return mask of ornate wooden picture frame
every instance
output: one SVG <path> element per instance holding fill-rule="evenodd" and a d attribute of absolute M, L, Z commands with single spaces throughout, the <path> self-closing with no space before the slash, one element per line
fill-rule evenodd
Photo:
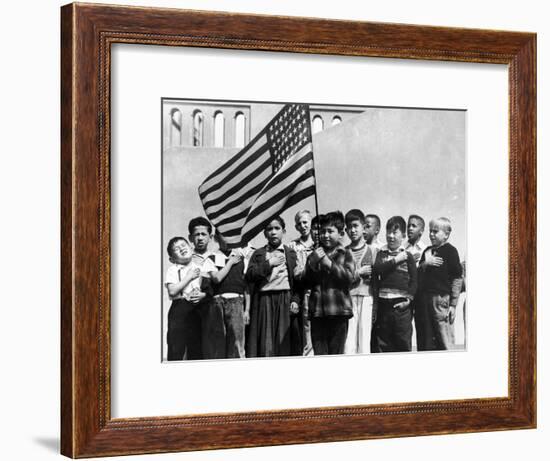
<path fill-rule="evenodd" d="M 282 17 L 81 4 L 64 5 L 61 12 L 61 142 L 61 333 L 61 454 L 72 457 L 85 457 L 350 440 L 390 437 L 532 428 L 536 427 L 536 34 L 526 33 Z M 111 137 L 110 100 L 111 46 L 117 43 L 293 52 L 336 55 L 507 64 L 509 76 L 509 262 L 508 397 L 264 411 L 258 412 L 115 419 L 111 417 L 110 383 L 111 379 L 111 265 L 110 151 Z"/>

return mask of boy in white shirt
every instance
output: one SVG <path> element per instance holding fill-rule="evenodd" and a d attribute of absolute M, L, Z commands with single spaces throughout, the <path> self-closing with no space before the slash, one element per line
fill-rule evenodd
<path fill-rule="evenodd" d="M 420 258 L 427 246 L 421 239 L 422 236 L 425 229 L 425 221 L 421 216 L 413 214 L 409 216 L 407 224 L 407 241 L 403 244 L 404 249 L 412 254 L 418 267 L 418 265 Z"/>
<path fill-rule="evenodd" d="M 353 315 L 348 322 L 348 331 L 345 346 L 345 354 L 359 354 L 370 353 L 373 307 L 372 270 L 376 255 L 375 249 L 366 243 L 364 237 L 365 216 L 360 210 L 354 209 L 347 212 L 345 216 L 346 232 L 351 242 L 346 248 L 352 253 L 355 263 L 354 280 L 350 290 L 353 306 Z"/>
<path fill-rule="evenodd" d="M 210 289 L 208 279 L 202 278 L 199 266 L 192 262 L 192 251 L 189 243 L 184 237 L 174 237 L 168 242 L 167 251 L 172 264 L 167 270 L 165 282 L 169 297 L 172 301 L 168 314 L 168 325 L 167 338 L 168 350 L 167 357 L 168 361 L 177 360 L 194 360 L 202 358 L 201 334 L 202 328 L 197 299 L 206 297 Z"/>

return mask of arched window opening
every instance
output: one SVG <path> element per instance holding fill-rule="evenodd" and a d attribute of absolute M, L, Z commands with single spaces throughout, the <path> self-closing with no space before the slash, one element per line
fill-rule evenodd
<path fill-rule="evenodd" d="M 235 116 L 235 147 L 241 148 L 245 146 L 245 117 L 242 112 L 238 112 Z"/>
<path fill-rule="evenodd" d="M 182 114 L 180 110 L 174 107 L 170 112 L 170 146 L 181 146 L 182 124 Z"/>
<path fill-rule="evenodd" d="M 312 124 L 312 133 L 314 134 L 319 132 L 323 130 L 324 128 L 324 122 L 321 116 L 317 115 L 313 117 Z"/>
<path fill-rule="evenodd" d="M 219 111 L 214 114 L 214 147 L 224 147 L 225 122 L 223 112 Z"/>
<path fill-rule="evenodd" d="M 340 124 L 342 121 L 341 117 L 337 115 L 335 115 L 332 120 L 332 126 L 334 126 Z"/>
<path fill-rule="evenodd" d="M 192 142 L 192 146 L 199 147 L 203 146 L 204 119 L 204 115 L 200 110 L 196 110 L 193 115 L 193 125 Z"/>

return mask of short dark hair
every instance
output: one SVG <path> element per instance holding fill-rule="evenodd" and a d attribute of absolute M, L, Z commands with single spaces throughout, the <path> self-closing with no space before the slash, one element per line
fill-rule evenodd
<path fill-rule="evenodd" d="M 424 219 L 420 216 L 415 214 L 411 214 L 408 218 L 409 223 L 411 219 L 413 219 L 417 220 L 421 223 L 422 229 L 425 229 L 425 223 Z"/>
<path fill-rule="evenodd" d="M 188 227 L 189 234 L 192 235 L 196 227 L 200 226 L 204 226 L 207 227 L 209 235 L 210 234 L 212 234 L 212 224 L 204 217 L 200 216 L 194 218 L 190 220 Z"/>
<path fill-rule="evenodd" d="M 334 226 L 341 233 L 344 229 L 344 214 L 340 211 L 333 211 L 319 217 L 319 223 L 321 228 L 328 226 Z"/>
<path fill-rule="evenodd" d="M 170 239 L 167 245 L 167 252 L 169 256 L 169 257 L 173 257 L 173 248 L 175 244 L 179 241 L 185 241 L 190 247 L 190 245 L 189 241 L 185 238 L 180 236 L 177 236 Z"/>
<path fill-rule="evenodd" d="M 365 216 L 365 220 L 368 218 L 375 219 L 376 222 L 379 229 L 381 228 L 381 221 L 379 216 L 375 214 L 368 214 Z"/>
<path fill-rule="evenodd" d="M 266 230 L 268 225 L 273 221 L 275 220 L 276 221 L 280 224 L 283 230 L 287 229 L 286 228 L 286 225 L 284 220 L 283 219 L 280 215 L 275 215 L 277 216 L 274 216 L 267 221 L 266 220 L 266 224 L 264 228 L 264 232 Z"/>
<path fill-rule="evenodd" d="M 354 221 L 360 221 L 364 226 L 365 222 L 365 218 L 364 214 L 361 210 L 357 209 L 352 209 L 347 212 L 345 216 L 345 222 L 346 226 L 348 226 Z"/>
<path fill-rule="evenodd" d="M 386 224 L 386 232 L 390 232 L 395 230 L 398 229 L 404 234 L 406 233 L 406 223 L 403 217 L 401 216 L 394 216 L 390 218 L 389 218 Z"/>

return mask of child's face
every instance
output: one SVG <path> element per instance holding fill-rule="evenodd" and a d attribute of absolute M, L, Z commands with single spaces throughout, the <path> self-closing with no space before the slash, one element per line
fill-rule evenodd
<path fill-rule="evenodd" d="M 433 246 L 437 247 L 441 245 L 446 242 L 449 236 L 445 229 L 441 228 L 437 223 L 434 223 L 429 225 L 429 237 L 431 242 Z"/>
<path fill-rule="evenodd" d="M 177 264 L 185 265 L 189 263 L 191 259 L 192 253 L 190 246 L 185 240 L 179 240 L 172 245 L 171 252 L 170 261 Z"/>
<path fill-rule="evenodd" d="M 356 243 L 361 241 L 364 237 L 364 231 L 365 227 L 360 220 L 354 220 L 349 222 L 346 228 L 346 232 L 348 236 L 352 243 Z"/>
<path fill-rule="evenodd" d="M 285 232 L 281 224 L 276 220 L 272 220 L 267 226 L 264 231 L 264 234 L 269 244 L 272 248 L 276 248 L 281 245 L 283 236 Z"/>
<path fill-rule="evenodd" d="M 379 231 L 379 227 L 375 218 L 369 217 L 367 217 L 365 221 L 364 230 L 364 237 L 367 242 L 371 242 L 376 235 L 378 235 Z"/>
<path fill-rule="evenodd" d="M 415 218 L 411 218 L 408 222 L 407 227 L 407 236 L 409 241 L 413 242 L 417 242 L 421 237 L 424 229 L 423 229 L 421 221 Z"/>
<path fill-rule="evenodd" d="M 309 236 L 311 229 L 311 220 L 310 216 L 306 214 L 302 214 L 299 218 L 300 219 L 296 220 L 295 225 L 296 230 L 300 233 L 301 237 L 305 238 Z"/>
<path fill-rule="evenodd" d="M 193 233 L 189 236 L 194 245 L 195 251 L 199 252 L 204 252 L 206 251 L 211 237 L 207 226 L 194 226 Z"/>
<path fill-rule="evenodd" d="M 340 238 L 343 234 L 343 230 L 341 233 L 334 225 L 327 225 L 322 227 L 321 227 L 319 236 L 322 247 L 326 250 L 330 250 L 336 247 L 339 243 Z"/>
<path fill-rule="evenodd" d="M 386 235 L 387 242 L 389 250 L 394 250 L 398 249 L 401 245 L 404 238 L 404 233 L 399 228 L 395 228 L 391 230 L 387 228 Z"/>

